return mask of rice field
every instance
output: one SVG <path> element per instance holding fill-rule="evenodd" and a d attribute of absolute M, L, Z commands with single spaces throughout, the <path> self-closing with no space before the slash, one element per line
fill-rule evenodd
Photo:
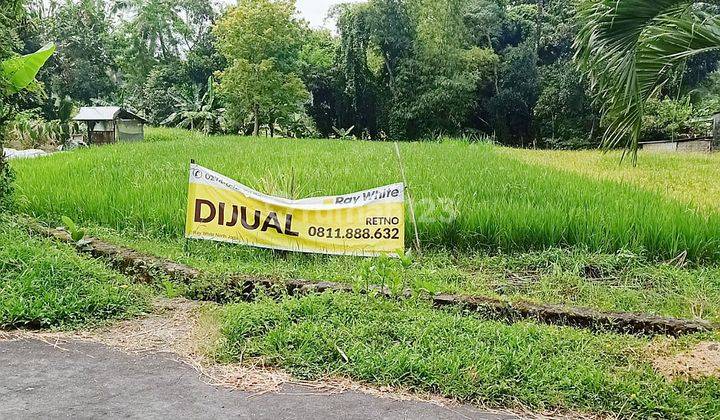
<path fill-rule="evenodd" d="M 634 185 L 672 198 L 680 202 L 707 212 L 720 211 L 720 158 L 720 154 L 694 153 L 685 153 L 679 156 L 671 153 L 641 153 L 638 167 L 633 167 L 629 161 L 621 162 L 622 153 L 616 152 L 605 154 L 594 151 L 565 152 L 561 151 L 526 151 L 520 152 L 510 149 L 504 149 L 508 154 L 524 162 L 555 168 L 590 177 L 594 179 L 610 180 L 623 184 Z"/>
<path fill-rule="evenodd" d="M 552 165 L 546 161 L 572 161 L 578 154 L 566 151 L 539 163 L 522 156 L 536 152 L 512 151 L 487 144 L 471 144 L 450 140 L 442 142 L 400 144 L 410 189 L 415 198 L 421 242 L 426 249 L 505 251 L 541 250 L 550 247 L 582 247 L 603 253 L 628 250 L 656 259 L 671 259 L 686 251 L 689 260 L 720 262 L 720 214 L 711 206 L 703 206 L 637 183 L 624 182 L 591 173 L 607 171 L 590 165 L 581 172 L 562 169 L 567 163 Z M 186 199 L 187 169 L 190 159 L 264 192 L 293 198 L 352 192 L 399 181 L 401 178 L 393 144 L 330 140 L 254 139 L 234 136 L 204 137 L 177 130 L 151 129 L 146 142 L 80 150 L 41 159 L 12 162 L 17 175 L 17 201 L 19 210 L 55 224 L 65 214 L 80 223 L 156 238 L 177 238 L 182 237 Z M 692 162 L 673 157 L 677 169 L 691 174 L 696 170 Z M 654 159 L 640 170 L 652 172 Z"/>
<path fill-rule="evenodd" d="M 218 361 L 256 363 L 281 368 L 299 378 L 347 377 L 367 383 L 447 396 L 456 400 L 491 407 L 610 416 L 681 418 L 718 416 L 718 378 L 667 378 L 653 365 L 656 357 L 679 354 L 703 341 L 718 342 L 718 332 L 680 338 L 642 337 L 544 325 L 529 321 L 505 323 L 454 310 L 438 311 L 421 299 L 384 300 L 361 294 L 328 294 L 241 303 L 226 273 L 239 273 L 282 280 L 292 278 L 343 282 L 360 288 L 380 280 L 368 274 L 377 260 L 319 255 L 289 254 L 218 243 L 182 240 L 189 159 L 266 193 L 294 198 L 352 192 L 401 180 L 393 144 L 354 141 L 262 139 L 232 136 L 207 137 L 179 130 L 150 129 L 147 142 L 90 148 L 39 159 L 11 162 L 17 174 L 17 210 L 58 226 L 63 215 L 73 219 L 90 234 L 117 244 L 193 266 L 209 274 L 190 284 L 154 284 L 168 295 L 217 301 L 218 342 L 210 350 Z M 711 195 L 720 185 L 713 175 L 715 156 L 641 156 L 640 168 L 618 167 L 614 156 L 590 152 L 548 152 L 506 149 L 492 145 L 451 141 L 400 144 L 410 189 L 415 199 L 423 251 L 407 269 L 393 259 L 387 268 L 419 295 L 444 292 L 487 296 L 514 302 L 518 300 L 707 320 L 720 321 L 720 212 Z M 100 262 L 88 262 L 64 245 L 48 253 L 49 241 L 32 238 L 15 246 L 18 228 L 5 234 L 0 228 L 0 272 L 8 268 L 22 281 L 30 259 L 60 267 L 59 276 L 37 275 L 42 281 L 21 289 L 0 305 L 0 325 L 28 325 L 44 314 L 32 297 L 43 296 L 56 313 L 65 310 L 42 287 L 57 289 L 70 296 L 88 296 L 91 305 L 104 284 L 113 294 L 123 278 L 104 273 Z M 133 315 L 145 302 L 132 300 L 112 308 L 97 306 L 112 317 Z M 47 325 L 73 325 L 90 321 L 71 316 Z M 91 293 L 77 287 L 85 282 L 93 286 Z M 10 317 L 2 312 L 2 305 L 14 308 Z M 20 308 L 15 295 L 30 303 Z M 150 292 L 135 289 L 130 298 Z M 696 264 L 684 265 L 683 253 Z M 679 179 L 696 180 L 677 187 Z M 63 289 L 66 277 L 75 287 Z"/>

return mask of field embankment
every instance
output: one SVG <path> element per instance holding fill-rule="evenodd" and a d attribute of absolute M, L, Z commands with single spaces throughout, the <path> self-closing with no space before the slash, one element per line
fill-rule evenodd
<path fill-rule="evenodd" d="M 74 327 L 137 314 L 148 306 L 149 293 L 145 288 L 132 284 L 130 280 L 110 270 L 101 262 L 78 256 L 73 247 L 30 236 L 26 231 L 0 217 L 0 297 L 0 328 L 35 328 Z"/>

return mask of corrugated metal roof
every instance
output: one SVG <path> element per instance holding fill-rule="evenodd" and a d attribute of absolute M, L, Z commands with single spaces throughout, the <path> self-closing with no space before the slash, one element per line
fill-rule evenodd
<path fill-rule="evenodd" d="M 129 119 L 136 119 L 147 123 L 146 119 L 120 107 L 112 106 L 105 106 L 103 107 L 81 107 L 79 113 L 72 119 L 76 121 L 112 121 L 118 118 Z"/>
<path fill-rule="evenodd" d="M 77 121 L 111 121 L 115 119 L 116 115 L 120 112 L 121 108 L 119 107 L 109 106 L 107 107 L 81 107 L 79 112 L 73 119 Z"/>

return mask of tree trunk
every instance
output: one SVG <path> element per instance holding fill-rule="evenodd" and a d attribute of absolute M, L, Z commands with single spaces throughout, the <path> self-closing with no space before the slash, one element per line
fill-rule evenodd
<path fill-rule="evenodd" d="M 499 71 L 498 67 L 499 63 L 495 61 L 494 66 L 494 79 L 495 93 L 499 95 Z M 489 32 L 486 32 L 486 36 L 488 44 L 488 48 L 492 51 L 494 51 L 494 50 Z"/>
<path fill-rule="evenodd" d="M 544 0 L 537 0 L 537 11 L 536 34 L 536 53 L 539 58 L 542 27 L 541 26 L 544 13 Z"/>
<path fill-rule="evenodd" d="M 259 119 L 259 107 L 256 103 L 253 108 L 254 120 L 254 125 L 253 136 L 258 137 L 259 135 L 259 130 L 260 126 Z"/>
<path fill-rule="evenodd" d="M 163 55 L 163 59 L 167 60 L 168 56 L 167 50 L 162 33 L 158 33 L 158 38 L 160 43 L 162 55 Z"/>
<path fill-rule="evenodd" d="M 389 55 L 385 52 L 385 63 L 389 78 L 389 85 L 390 89 L 394 96 L 395 91 L 394 86 L 395 88 L 395 83 L 394 73 L 390 63 L 390 59 Z"/>

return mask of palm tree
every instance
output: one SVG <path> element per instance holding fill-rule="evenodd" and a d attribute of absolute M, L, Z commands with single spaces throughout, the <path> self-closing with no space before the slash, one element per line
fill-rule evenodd
<path fill-rule="evenodd" d="M 179 57 L 178 40 L 176 36 L 176 29 L 183 27 L 184 23 L 180 17 L 177 2 L 170 0 L 114 0 L 111 11 L 115 13 L 132 13 L 130 24 L 148 52 L 154 56 L 159 51 L 161 58 L 164 60 Z"/>
<path fill-rule="evenodd" d="M 646 101 L 656 95 L 668 80 L 671 70 L 691 56 L 720 48 L 720 18 L 703 11 L 703 2 L 687 0 L 583 0 L 578 9 L 579 18 L 582 23 L 576 41 L 576 59 L 581 67 L 589 76 L 607 128 L 602 145 L 607 149 L 623 145 L 636 162 L 638 143 Z"/>
<path fill-rule="evenodd" d="M 173 96 L 178 110 L 169 116 L 161 125 L 169 125 L 192 130 L 199 130 L 206 134 L 211 134 L 219 131 L 223 124 L 224 114 L 225 109 L 217 107 L 214 89 L 214 82 L 212 76 L 208 80 L 208 87 L 206 92 L 201 98 L 199 89 L 196 87 L 191 95 L 179 95 Z"/>

